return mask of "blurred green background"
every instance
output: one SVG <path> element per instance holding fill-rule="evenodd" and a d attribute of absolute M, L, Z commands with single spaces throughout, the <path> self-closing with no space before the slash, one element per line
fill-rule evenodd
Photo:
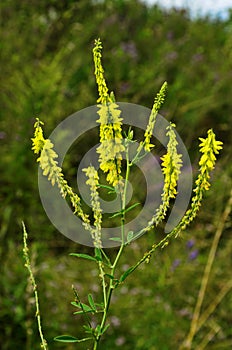
<path fill-rule="evenodd" d="M 36 326 L 33 296 L 22 256 L 22 233 L 21 220 L 25 222 L 29 234 L 33 268 L 38 282 L 44 331 L 50 349 L 87 349 L 82 345 L 63 345 L 53 341 L 53 336 L 68 333 L 78 337 L 82 335 L 82 318 L 72 316 L 73 308 L 69 302 L 73 300 L 72 283 L 76 286 L 83 301 L 90 290 L 98 299 L 99 293 L 97 272 L 92 265 L 68 256 L 70 252 L 91 252 L 90 248 L 80 246 L 70 241 L 57 232 L 46 216 L 41 204 L 37 187 L 37 165 L 31 149 L 31 140 L 35 118 L 39 116 L 45 123 L 46 137 L 63 120 L 72 113 L 96 103 L 97 93 L 93 71 L 92 52 L 94 39 L 100 37 L 104 46 L 103 61 L 110 90 L 114 90 L 117 100 L 140 104 L 151 108 L 155 94 L 166 79 L 169 86 L 167 98 L 161 111 L 162 115 L 176 123 L 177 130 L 189 151 L 195 176 L 199 159 L 198 148 L 198 137 L 205 137 L 208 128 L 213 128 L 219 140 L 225 143 L 212 177 L 212 187 L 204 201 L 199 217 L 180 239 L 175 240 L 166 248 L 156 254 L 148 265 L 142 267 L 117 291 L 113 301 L 110 317 L 112 325 L 102 345 L 102 349 L 149 350 L 178 349 L 188 331 L 202 276 L 214 235 L 228 199 L 231 186 L 232 92 L 232 11 L 228 20 L 204 18 L 191 19 L 187 10 L 162 10 L 156 6 L 148 7 L 138 0 L 93 1 L 87 0 L 73 1 L 1 0 L 1 64 L 0 171 L 1 175 L 0 258 L 1 277 L 0 284 L 0 342 L 2 350 L 15 349 L 40 349 L 40 342 Z M 198 349 L 228 349 L 232 344 L 232 295 L 230 289 L 206 323 L 201 327 L 194 340 L 195 350 L 210 331 L 214 335 L 206 346 Z M 224 225 L 203 306 L 203 310 L 212 304 L 223 286 L 231 279 L 232 253 L 231 220 L 227 220 Z M 121 261 L 121 269 L 125 270 L 139 258 L 152 242 L 162 237 L 161 229 L 157 234 L 151 233 L 141 238 L 127 248 L 127 253 Z M 75 178 L 75 168 L 80 156 L 76 153 L 76 159 L 67 156 L 65 173 L 71 181 Z M 83 143 L 83 149 L 89 145 Z"/>

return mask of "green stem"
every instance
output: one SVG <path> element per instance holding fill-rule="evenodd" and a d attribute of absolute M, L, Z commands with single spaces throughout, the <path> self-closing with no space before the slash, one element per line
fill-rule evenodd
<path fill-rule="evenodd" d="M 161 247 L 162 248 L 166 245 L 167 245 L 171 237 L 175 235 L 176 233 L 177 232 L 173 230 L 173 231 L 166 235 L 161 241 L 156 244 L 152 245 L 152 246 L 149 251 L 146 252 L 143 256 L 135 265 L 131 267 L 130 271 L 124 280 L 124 282 L 126 278 L 139 267 L 142 263 L 148 259 L 150 259 L 151 256 L 157 248 Z"/>
<path fill-rule="evenodd" d="M 115 274 L 115 270 L 117 266 L 122 253 L 125 246 L 124 239 L 125 231 L 124 233 L 125 219 L 126 196 L 130 171 L 129 154 L 127 150 L 126 159 L 126 163 L 127 165 L 126 170 L 125 183 L 123 193 L 121 197 L 121 208 L 122 212 L 121 221 L 121 243 L 120 248 L 117 254 L 113 264 L 112 263 L 110 273 L 113 277 Z M 113 291 L 114 287 L 112 279 L 110 280 L 109 287 L 106 293 L 106 287 L 105 274 L 103 269 L 102 262 L 99 262 L 99 266 L 100 276 L 102 280 L 102 284 L 104 303 L 104 310 L 102 319 L 100 327 L 101 332 L 94 340 L 93 350 L 97 350 L 101 337 L 101 333 L 104 329 L 110 304 Z M 105 253 L 104 253 L 102 248 L 103 254 L 105 258 L 107 257 L 107 263 L 109 260 Z"/>
<path fill-rule="evenodd" d="M 37 290 L 37 286 L 32 269 L 28 251 L 27 240 L 28 235 L 26 229 L 24 222 L 22 222 L 23 230 L 23 253 L 25 261 L 25 266 L 27 269 L 29 273 L 30 278 L 34 293 L 36 310 L 36 315 L 38 328 L 41 341 L 41 347 L 45 350 L 49 349 L 48 348 L 46 340 L 43 335 L 41 321 L 40 312 L 39 299 Z"/>
<path fill-rule="evenodd" d="M 100 338 L 99 337 L 99 341 L 97 338 L 94 342 L 93 350 L 97 350 Z"/>
<path fill-rule="evenodd" d="M 106 307 L 107 301 L 106 292 L 106 288 L 105 273 L 103 268 L 103 264 L 100 260 L 98 263 L 100 273 L 100 277 L 102 280 L 103 297 L 104 301 L 104 307 Z"/>

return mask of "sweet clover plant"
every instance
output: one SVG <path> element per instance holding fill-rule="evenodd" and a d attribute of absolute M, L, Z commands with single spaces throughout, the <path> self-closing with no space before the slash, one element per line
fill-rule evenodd
<path fill-rule="evenodd" d="M 110 326 L 107 318 L 110 307 L 112 295 L 141 264 L 148 262 L 155 251 L 168 245 L 170 239 L 177 237 L 195 218 L 200 208 L 204 194 L 210 187 L 210 173 L 215 166 L 216 156 L 222 148 L 222 142 L 216 140 L 213 130 L 209 129 L 205 138 L 200 138 L 199 152 L 200 150 L 199 171 L 196 179 L 192 198 L 188 209 L 178 224 L 168 233 L 164 233 L 163 237 L 159 242 L 155 242 L 141 257 L 139 261 L 130 267 L 122 274 L 118 269 L 120 258 L 129 244 L 135 239 L 148 231 L 155 236 L 156 228 L 166 217 L 172 201 L 177 196 L 177 186 L 182 164 L 182 155 L 178 153 L 178 143 L 174 129 L 175 125 L 170 122 L 165 134 L 168 138 L 166 153 L 161 158 L 161 165 L 164 181 L 160 204 L 146 225 L 137 232 L 130 231 L 126 233 L 125 224 L 127 215 L 134 209 L 137 203 L 127 208 L 126 200 L 129 182 L 132 168 L 154 148 L 152 141 L 153 130 L 156 126 L 157 115 L 164 101 L 167 88 L 165 81 L 155 99 L 147 124 L 143 139 L 138 144 L 132 160 L 129 156 L 130 149 L 135 143 L 133 130 L 129 127 L 124 136 L 122 129 L 123 123 L 120 109 L 114 98 L 114 94 L 109 92 L 105 79 L 101 60 L 102 44 L 99 38 L 95 43 L 93 54 L 96 81 L 99 95 L 97 100 L 98 112 L 98 119 L 100 143 L 97 149 L 97 155 L 101 172 L 105 174 L 107 185 L 100 182 L 99 170 L 91 164 L 83 169 L 90 192 L 92 215 L 88 215 L 83 208 L 82 199 L 69 185 L 57 160 L 58 156 L 50 139 L 45 139 L 43 131 L 43 122 L 36 118 L 34 136 L 32 140 L 34 153 L 38 156 L 37 161 L 44 175 L 50 181 L 52 186 L 57 186 L 63 198 L 68 198 L 73 208 L 73 213 L 81 219 L 86 234 L 90 234 L 94 248 L 93 254 L 71 253 L 73 257 L 80 259 L 86 259 L 97 265 L 99 272 L 98 277 L 102 292 L 101 300 L 94 300 L 92 294 L 88 293 L 88 303 L 83 303 L 80 299 L 78 292 L 73 286 L 74 298 L 72 305 L 76 310 L 74 314 L 83 314 L 86 322 L 83 326 L 86 335 L 83 339 L 72 335 L 61 335 L 54 338 L 60 342 L 74 343 L 87 342 L 86 348 L 94 350 L 100 349 L 100 340 Z M 101 207 L 99 190 L 104 188 L 120 197 L 120 210 L 112 216 L 120 218 L 120 237 L 110 237 L 118 243 L 118 249 L 114 259 L 108 255 L 102 241 L 103 212 Z M 39 315 L 39 309 L 38 298 L 27 252 L 26 231 L 24 226 L 24 253 L 36 294 L 37 316 Z M 40 319 L 38 321 L 43 348 L 48 349 L 42 333 Z M 98 321 L 96 325 L 91 319 L 93 315 Z"/>

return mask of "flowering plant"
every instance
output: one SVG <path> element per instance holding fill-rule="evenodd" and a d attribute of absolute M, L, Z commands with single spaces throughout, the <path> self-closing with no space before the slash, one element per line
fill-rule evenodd
<path fill-rule="evenodd" d="M 91 201 L 92 217 L 86 214 L 83 209 L 81 198 L 69 185 L 57 161 L 58 156 L 50 139 L 44 138 L 42 127 L 43 123 L 38 119 L 36 119 L 32 150 L 39 155 L 37 161 L 43 173 L 53 185 L 58 186 L 61 196 L 69 198 L 75 214 L 80 218 L 85 229 L 90 233 L 94 248 L 94 254 L 71 253 L 71 255 L 80 259 L 90 260 L 98 266 L 100 283 L 102 290 L 102 300 L 94 300 L 92 293 L 88 294 L 88 305 L 81 301 L 77 290 L 73 287 L 75 300 L 71 303 L 77 310 L 74 314 L 83 314 L 86 321 L 84 329 L 87 336 L 81 339 L 74 336 L 64 335 L 55 337 L 55 341 L 71 343 L 92 342 L 92 349 L 97 350 L 102 336 L 107 330 L 110 325 L 107 320 L 108 313 L 110 306 L 112 295 L 139 266 L 145 262 L 149 262 L 152 255 L 159 247 L 163 248 L 168 244 L 171 238 L 176 237 L 193 221 L 199 211 L 204 193 L 209 190 L 210 171 L 215 167 L 216 156 L 222 148 L 222 142 L 215 139 L 215 135 L 212 129 L 208 130 L 207 138 L 200 138 L 200 146 L 201 157 L 199 163 L 199 173 L 195 182 L 194 193 L 189 208 L 178 224 L 158 242 L 154 243 L 143 255 L 137 263 L 131 266 L 122 274 L 117 270 L 120 257 L 128 245 L 143 233 L 153 230 L 165 219 L 172 200 L 177 196 L 177 186 L 182 164 L 182 155 L 178 153 L 176 136 L 173 123 L 169 123 L 166 132 L 168 139 L 166 154 L 161 159 L 161 164 L 164 182 L 161 198 L 161 203 L 145 226 L 137 232 L 130 231 L 126 233 L 125 226 L 126 216 L 137 204 L 127 207 L 126 201 L 131 169 L 154 148 L 151 138 L 156 122 L 158 112 L 164 101 L 167 88 L 166 81 L 162 86 L 154 101 L 143 139 L 138 145 L 134 156 L 130 159 L 129 154 L 130 148 L 135 142 L 131 127 L 126 133 L 123 139 L 122 127 L 123 123 L 120 110 L 113 93 L 109 93 L 105 79 L 101 59 L 102 44 L 99 39 L 95 41 L 93 53 L 96 81 L 98 86 L 99 98 L 97 99 L 100 130 L 100 144 L 97 150 L 100 169 L 106 176 L 107 186 L 100 183 L 98 171 L 92 164 L 83 170 L 86 176 L 86 183 L 89 187 Z M 120 237 L 110 237 L 118 242 L 119 248 L 113 261 L 107 254 L 102 241 L 102 224 L 103 218 L 99 191 L 103 187 L 119 196 L 121 209 L 112 216 L 120 217 Z M 31 276 L 34 281 L 28 257 L 26 239 L 26 231 L 24 226 L 24 252 Z M 47 348 L 41 329 L 40 318 L 38 321 L 43 349 Z M 95 326 L 91 321 L 91 314 L 99 320 Z M 121 172 L 124 166 L 123 156 L 125 160 L 125 179 Z M 34 288 L 37 294 L 35 282 L 34 282 Z"/>

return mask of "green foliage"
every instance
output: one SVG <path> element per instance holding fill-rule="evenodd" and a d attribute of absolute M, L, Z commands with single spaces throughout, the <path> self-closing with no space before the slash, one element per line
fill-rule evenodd
<path fill-rule="evenodd" d="M 116 325 L 104 344 L 106 349 L 121 347 L 127 350 L 159 347 L 163 349 L 177 347 L 187 330 L 207 253 L 231 186 L 232 169 L 231 164 L 231 73 L 232 51 L 231 18 L 226 22 L 206 18 L 191 20 L 186 12 L 174 10 L 165 13 L 155 5 L 149 9 L 138 1 L 111 1 L 95 2 L 83 0 L 78 1 L 25 1 L 15 2 L 3 0 L 1 4 L 1 70 L 0 163 L 1 181 L 0 196 L 1 204 L 0 225 L 2 281 L 0 287 L 0 316 L 1 320 L 0 337 L 3 350 L 24 346 L 26 341 L 28 350 L 35 349 L 38 343 L 37 332 L 31 321 L 34 317 L 30 288 L 26 286 L 25 273 L 21 256 L 21 222 L 23 218 L 30 229 L 32 251 L 36 267 L 36 275 L 41 293 L 41 313 L 50 317 L 45 322 L 46 335 L 51 349 L 62 348 L 52 342 L 54 334 L 64 333 L 79 334 L 81 329 L 71 316 L 64 319 L 63 315 L 74 311 L 63 301 L 72 299 L 72 294 L 67 288 L 78 276 L 82 276 L 81 284 L 83 299 L 89 290 L 89 271 L 92 267 L 92 262 L 86 260 L 84 269 L 78 259 L 66 258 L 66 253 L 77 249 L 55 231 L 43 211 L 37 191 L 36 165 L 30 150 L 30 142 L 35 116 L 46 117 L 46 134 L 69 114 L 95 103 L 96 90 L 90 53 L 95 38 L 101 36 L 105 46 L 104 59 L 108 79 L 117 96 L 122 100 L 151 106 L 154 94 L 165 80 L 169 83 L 169 92 L 161 113 L 174 121 L 189 147 L 192 161 L 196 163 L 196 139 L 212 126 L 224 144 L 224 149 L 213 177 L 212 191 L 208 193 L 204 207 L 200 214 L 198 222 L 184 237 L 185 241 L 194 236 L 199 255 L 195 260 L 189 262 L 183 243 L 172 245 L 132 279 L 128 278 L 129 287 L 134 289 L 133 301 L 129 295 L 120 294 L 111 312 L 121 320 L 120 332 Z M 227 222 L 222 236 L 207 298 L 206 304 L 211 303 L 224 281 L 229 280 L 232 262 L 231 225 Z M 232 301 L 230 292 L 224 299 L 212 317 L 221 327 L 210 348 L 229 348 L 231 344 L 230 318 Z M 122 267 L 139 256 L 147 247 L 147 242 L 141 238 L 138 244 L 131 242 L 132 250 L 122 262 Z M 80 155 L 76 152 L 73 157 L 66 157 L 65 173 L 71 181 L 73 176 L 73 164 L 78 164 Z M 154 288 L 157 296 L 153 303 L 146 297 L 146 293 L 154 293 Z M 210 329 L 207 324 L 197 337 L 196 342 Z M 171 273 L 172 263 L 177 259 L 181 260 L 180 265 Z M 138 312 L 146 307 L 147 313 L 138 318 Z M 96 285 L 91 284 L 96 298 L 98 294 Z M 91 254 L 91 250 L 82 247 L 82 253 Z M 150 308 L 155 302 L 156 314 Z M 129 319 L 133 327 L 128 327 Z M 152 281 L 157 281 L 155 288 Z M 135 335 L 139 338 L 136 344 Z"/>
<path fill-rule="evenodd" d="M 123 100 L 150 106 L 151 98 L 165 79 L 169 84 L 169 93 L 162 113 L 178 123 L 179 130 L 189 145 L 210 126 L 218 131 L 220 139 L 224 141 L 226 150 L 230 150 L 230 129 L 231 117 L 230 108 L 231 34 L 230 22 L 211 21 L 207 19 L 190 20 L 187 13 L 175 11 L 164 13 L 156 6 L 149 9 L 137 1 L 103 2 L 94 4 L 90 1 L 68 2 L 61 5 L 56 1 L 48 3 L 43 1 L 30 7 L 26 1 L 13 4 L 8 0 L 3 0 L 1 6 L 4 23 L 2 33 L 2 45 L 1 66 L 3 67 L 1 100 L 2 116 L 0 120 L 1 141 L 1 198 L 13 208 L 15 216 L 21 220 L 26 207 L 29 211 L 30 228 L 36 227 L 32 218 L 37 212 L 45 238 L 49 239 L 52 228 L 46 229 L 47 221 L 35 197 L 37 182 L 35 176 L 31 176 L 35 168 L 28 146 L 34 117 L 46 115 L 46 123 L 48 130 L 52 130 L 64 117 L 82 108 L 95 103 L 95 89 L 91 65 L 91 58 L 88 53 L 93 44 L 94 38 L 100 36 L 105 44 L 105 59 L 109 80 L 117 95 Z M 9 227 L 10 233 L 14 236 L 17 225 L 14 219 Z"/>

